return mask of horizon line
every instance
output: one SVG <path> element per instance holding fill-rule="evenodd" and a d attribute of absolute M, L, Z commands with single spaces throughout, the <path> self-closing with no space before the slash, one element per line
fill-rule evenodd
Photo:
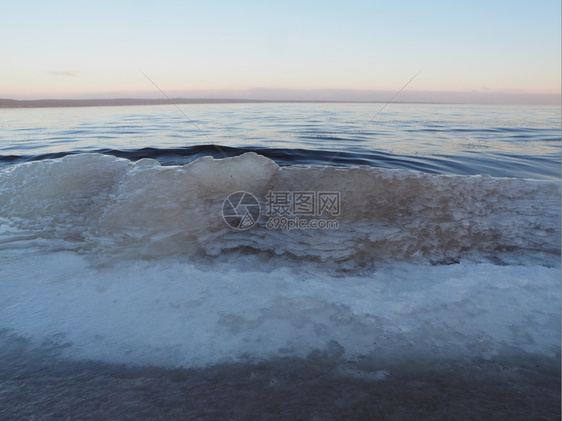
<path fill-rule="evenodd" d="M 168 105 L 176 104 L 180 105 L 195 104 L 229 104 L 258 103 L 357 103 L 374 104 L 388 102 L 383 100 L 347 100 L 343 99 L 339 100 L 333 99 L 271 99 L 233 98 L 201 98 L 171 97 L 170 99 L 122 97 L 115 98 L 48 98 L 24 100 L 19 100 L 7 98 L 0 98 L 0 108 L 42 108 L 75 107 L 116 106 Z M 451 102 L 423 101 L 393 101 L 393 103 L 410 104 L 456 104 Z"/>
<path fill-rule="evenodd" d="M 22 100 L 7 98 L 0 98 L 0 109 L 21 108 L 50 108 L 114 106 L 134 106 L 175 104 L 179 105 L 198 104 L 217 104 L 272 103 L 343 103 L 372 104 L 389 102 L 382 99 L 318 99 L 311 98 L 307 99 L 289 98 L 284 99 L 274 98 L 246 98 L 216 97 L 212 98 L 196 97 L 143 98 L 134 97 L 115 97 L 111 98 L 54 98 L 26 99 Z M 509 102 L 471 101 L 450 101 L 410 100 L 397 100 L 391 102 L 399 104 L 470 105 L 529 105 L 560 106 L 562 103 L 548 101 L 544 103 L 530 102 L 532 103 L 519 102 L 513 103 Z M 556 94 L 534 94 L 538 95 L 555 96 L 560 99 Z"/>
<path fill-rule="evenodd" d="M 400 90 L 398 96 L 395 90 L 354 89 L 336 88 L 301 89 L 295 88 L 273 88 L 257 87 L 246 89 L 165 89 L 165 93 L 161 90 L 109 90 L 93 92 L 40 93 L 23 95 L 0 93 L 0 97 L 4 103 L 11 101 L 12 105 L 5 105 L 4 108 L 11 107 L 17 102 L 21 108 L 27 103 L 42 106 L 39 101 L 60 103 L 52 106 L 61 106 L 62 101 L 66 101 L 69 106 L 86 106 L 87 101 L 95 105 L 103 105 L 100 101 L 108 101 L 107 105 L 128 105 L 121 102 L 128 101 L 143 105 L 165 103 L 172 99 L 185 104 L 192 103 L 260 103 L 290 102 L 299 103 L 309 102 L 360 103 L 385 103 L 389 101 L 403 103 L 438 104 L 509 105 L 562 105 L 562 92 L 528 92 L 521 90 L 510 90 L 496 91 L 489 88 L 483 88 L 479 90 L 451 91 L 419 90 Z"/>

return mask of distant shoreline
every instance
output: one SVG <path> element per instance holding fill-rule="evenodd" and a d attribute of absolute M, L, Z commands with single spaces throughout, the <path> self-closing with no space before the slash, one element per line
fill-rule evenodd
<path fill-rule="evenodd" d="M 81 107 L 133 106 L 162 105 L 204 104 L 281 104 L 332 103 L 385 104 L 389 101 L 375 100 L 356 100 L 310 99 L 255 99 L 233 98 L 162 98 L 158 99 L 152 98 L 124 98 L 102 99 L 55 99 L 21 100 L 8 99 L 0 98 L 0 109 L 50 108 Z M 512 105 L 519 106 L 521 105 L 560 106 L 560 104 L 540 103 L 531 104 L 505 103 L 473 102 L 425 101 L 407 100 L 405 101 L 392 101 L 392 103 L 399 104 L 422 104 L 445 105 L 488 105 L 492 106 L 505 105 Z"/>
<path fill-rule="evenodd" d="M 48 108 L 81 107 L 120 106 L 162 105 L 169 105 L 172 103 L 167 99 L 146 99 L 124 98 L 118 98 L 116 99 L 51 99 L 29 100 L 0 99 L 0 109 L 15 108 Z M 216 104 L 259 103 L 363 103 L 381 103 L 381 101 L 344 101 L 322 100 L 272 100 L 250 99 L 224 99 L 184 98 L 172 98 L 171 100 L 175 105 L 188 104 Z"/>

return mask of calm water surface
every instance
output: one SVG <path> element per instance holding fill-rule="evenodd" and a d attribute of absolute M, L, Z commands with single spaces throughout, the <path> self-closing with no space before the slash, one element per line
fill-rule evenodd
<path fill-rule="evenodd" d="M 31 109 L 0 110 L 0 165 L 8 165 L 17 162 L 62 156 L 69 153 L 98 152 L 113 154 L 135 160 L 144 157 L 156 158 L 163 164 L 184 164 L 202 155 L 235 155 L 252 150 L 272 158 L 281 165 L 299 164 L 366 165 L 390 168 L 406 168 L 444 174 L 489 174 L 495 176 L 553 179 L 560 178 L 560 136 L 561 116 L 559 107 L 390 104 L 377 115 L 385 104 L 208 104 L 179 106 L 185 115 L 172 105 L 156 106 Z M 210 145 L 221 145 L 221 151 Z"/>

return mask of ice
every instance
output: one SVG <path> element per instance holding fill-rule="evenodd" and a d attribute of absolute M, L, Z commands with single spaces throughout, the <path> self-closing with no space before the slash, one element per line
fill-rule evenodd
<path fill-rule="evenodd" d="M 0 172 L 0 330 L 32 340 L 38 346 L 47 341 L 65 346 L 61 350 L 67 358 L 136 364 L 196 367 L 232 361 L 254 361 L 285 356 L 330 355 L 351 360 L 366 357 L 384 359 L 411 356 L 490 359 L 505 354 L 557 356 L 560 352 L 560 182 L 469 176 L 432 175 L 413 171 L 366 168 L 279 167 L 269 159 L 252 153 L 226 159 L 203 158 L 184 166 L 162 166 L 150 158 L 133 162 L 97 154 L 86 154 L 11 166 Z M 225 197 L 236 191 L 248 191 L 262 200 L 269 191 L 340 192 L 341 206 L 337 229 L 268 229 L 262 219 L 250 230 L 231 230 L 220 215 Z"/>
<path fill-rule="evenodd" d="M 224 159 L 201 158 L 185 166 L 161 166 L 154 160 L 145 159 L 133 164 L 127 160 L 96 154 L 86 154 L 13 166 L 0 171 L 0 214 L 7 218 L 10 225 L 42 238 L 81 241 L 81 247 L 108 256 L 120 254 L 122 258 L 204 254 L 215 256 L 242 246 L 255 251 L 296 257 L 307 260 L 349 260 L 358 263 L 418 258 L 435 261 L 454 260 L 472 253 L 495 256 L 505 251 L 537 252 L 560 255 L 560 182 L 498 178 L 486 176 L 454 176 L 432 175 L 414 171 L 367 168 L 279 167 L 270 160 L 254 153 L 248 153 L 237 157 Z M 222 217 L 222 204 L 229 195 L 238 191 L 250 192 L 260 200 L 263 214 L 266 193 L 270 191 L 307 192 L 338 192 L 341 197 L 341 212 L 336 218 L 338 229 L 308 230 L 269 229 L 264 214 L 253 229 L 241 233 L 228 227 Z"/>
<path fill-rule="evenodd" d="M 304 356 L 335 343 L 346 359 L 356 359 L 369 354 L 381 359 L 413 354 L 437 357 L 488 359 L 501 354 L 520 354 L 555 356 L 560 352 L 560 314 L 559 291 L 560 269 L 541 266 L 499 266 L 488 263 L 463 262 L 455 265 L 438 266 L 396 263 L 366 274 L 343 276 L 322 265 L 263 262 L 252 256 L 243 256 L 223 266 L 171 258 L 158 261 L 128 261 L 109 266 L 94 266 L 87 257 L 73 252 L 29 253 L 15 252 L 3 254 L 1 265 L 0 329 L 32 339 L 38 346 L 47 340 L 66 345 L 64 357 L 131 364 L 195 367 L 224 362 L 258 360 L 284 356 Z"/>

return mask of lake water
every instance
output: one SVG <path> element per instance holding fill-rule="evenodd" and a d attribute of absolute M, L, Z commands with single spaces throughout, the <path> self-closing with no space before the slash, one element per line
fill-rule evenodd
<path fill-rule="evenodd" d="M 239 104 L 39 109 L 0 109 L 0 291 L 0 418 L 88 419 L 558 419 L 560 415 L 560 219 L 561 116 L 559 107 L 520 107 L 382 104 L 306 104 Z"/>
<path fill-rule="evenodd" d="M 218 104 L 214 105 L 179 105 L 185 116 L 173 106 L 105 107 L 1 110 L 0 131 L 0 160 L 2 164 L 80 152 L 95 152 L 110 153 L 129 158 L 155 157 L 165 164 L 183 164 L 199 156 L 209 154 L 222 158 L 222 153 L 209 145 L 221 145 L 228 155 L 254 150 L 283 165 L 298 164 L 367 165 L 386 168 L 404 168 L 442 174 L 488 174 L 499 177 L 560 178 L 560 109 L 556 107 L 415 105 L 404 104 L 369 104 Z"/>

